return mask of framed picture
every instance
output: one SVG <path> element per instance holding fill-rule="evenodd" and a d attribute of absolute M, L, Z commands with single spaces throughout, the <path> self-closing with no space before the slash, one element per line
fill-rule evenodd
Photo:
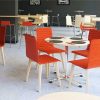
<path fill-rule="evenodd" d="M 57 0 L 57 4 L 62 5 L 69 5 L 70 4 L 70 0 Z"/>
<path fill-rule="evenodd" d="M 40 5 L 41 3 L 41 1 L 39 0 L 30 0 L 30 5 Z"/>

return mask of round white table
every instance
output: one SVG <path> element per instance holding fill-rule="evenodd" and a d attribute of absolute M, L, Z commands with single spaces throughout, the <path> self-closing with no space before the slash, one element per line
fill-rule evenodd
<path fill-rule="evenodd" d="M 64 37 L 60 39 L 58 39 L 52 38 L 54 39 L 50 38 L 46 38 L 45 41 L 50 42 L 56 45 L 70 46 L 85 46 L 89 44 L 89 40 L 85 39 L 77 39 L 77 36 L 76 39 L 70 39 L 72 38 L 76 38 L 74 37 Z M 81 41 L 85 43 L 80 43 Z M 56 42 L 57 40 L 58 42 L 59 43 Z M 78 42 L 79 40 L 79 44 Z M 61 41 L 61 42 L 60 43 L 60 41 Z M 76 42 L 76 43 L 75 44 L 75 42 Z"/>
<path fill-rule="evenodd" d="M 100 97 L 88 94 L 84 93 L 76 92 L 58 92 L 54 93 L 48 94 L 39 98 L 38 100 L 100 100 Z"/>

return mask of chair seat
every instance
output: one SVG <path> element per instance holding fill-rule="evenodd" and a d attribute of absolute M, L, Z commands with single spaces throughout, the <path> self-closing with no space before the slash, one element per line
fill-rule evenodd
<path fill-rule="evenodd" d="M 89 69 L 88 66 L 88 59 L 82 59 L 78 60 L 68 61 L 75 65 L 80 67 L 84 69 Z"/>
<path fill-rule="evenodd" d="M 75 50 L 77 51 L 73 51 L 71 52 L 85 57 L 87 57 L 88 56 L 89 50 Z"/>
<path fill-rule="evenodd" d="M 0 43 L 0 47 L 3 47 L 4 45 L 5 44 L 1 45 Z"/>
<path fill-rule="evenodd" d="M 47 55 L 39 55 L 38 62 L 37 63 L 41 64 L 52 63 L 54 62 L 61 61 L 57 59 Z"/>
<path fill-rule="evenodd" d="M 67 50 L 63 50 L 52 46 L 53 47 L 47 47 L 49 48 L 45 47 L 40 47 L 39 50 L 45 52 L 49 54 L 57 53 L 61 53 L 66 51 Z"/>
<path fill-rule="evenodd" d="M 88 27 L 82 26 L 82 30 L 96 30 L 96 28 L 94 27 L 90 27 L 86 26 Z"/>

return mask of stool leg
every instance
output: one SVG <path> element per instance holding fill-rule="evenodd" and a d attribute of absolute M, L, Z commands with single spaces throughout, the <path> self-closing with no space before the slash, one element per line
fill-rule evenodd
<path fill-rule="evenodd" d="M 11 36 L 12 38 L 11 33 L 11 26 L 9 26 L 10 30 L 10 49 L 11 47 L 11 39 L 12 41 Z"/>
<path fill-rule="evenodd" d="M 59 17 L 57 17 L 58 26 L 60 26 L 60 24 Z"/>
<path fill-rule="evenodd" d="M 20 48 L 22 40 L 21 41 L 22 38 L 22 33 L 23 35 L 22 31 L 23 33 L 23 27 L 21 27 L 21 32 L 19 38 L 19 48 Z"/>
<path fill-rule="evenodd" d="M 17 27 L 13 26 L 14 28 L 14 38 L 16 44 L 16 33 L 15 28 Z"/>
<path fill-rule="evenodd" d="M 52 16 L 52 25 L 53 27 L 53 22 L 54 18 Z"/>

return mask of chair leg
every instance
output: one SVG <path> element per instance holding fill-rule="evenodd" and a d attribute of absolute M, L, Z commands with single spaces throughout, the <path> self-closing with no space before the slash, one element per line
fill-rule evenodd
<path fill-rule="evenodd" d="M 65 50 L 66 50 L 65 54 L 67 54 L 67 62 L 68 60 L 68 46 L 65 46 Z"/>
<path fill-rule="evenodd" d="M 70 88 L 71 86 L 74 75 L 74 65 L 72 63 L 70 75 L 69 78 L 70 76 L 69 83 L 68 87 Z"/>
<path fill-rule="evenodd" d="M 59 83 L 59 86 L 61 86 L 61 82 L 60 77 L 59 68 L 56 62 L 55 65 L 57 74 L 57 78 Z"/>
<path fill-rule="evenodd" d="M 49 71 L 50 67 L 49 64 L 46 64 L 46 77 L 47 79 L 49 75 Z"/>
<path fill-rule="evenodd" d="M 74 61 L 76 59 L 77 55 L 75 53 L 74 56 Z"/>
<path fill-rule="evenodd" d="M 11 43 L 12 39 L 11 38 L 12 38 L 11 34 L 12 36 L 11 30 L 11 26 L 9 26 L 10 30 L 10 47 L 11 49 Z"/>
<path fill-rule="evenodd" d="M 88 93 L 88 70 L 86 70 L 86 93 Z"/>
<path fill-rule="evenodd" d="M 24 27 L 21 26 L 20 29 L 21 30 L 19 36 L 19 49 L 21 47 L 23 34 Z"/>
<path fill-rule="evenodd" d="M 53 62 L 54 69 L 54 73 L 56 73 L 56 71 L 55 64 Z M 51 55 L 54 57 L 54 54 Z"/>
<path fill-rule="evenodd" d="M 16 39 L 17 38 L 16 33 L 16 26 L 12 26 L 14 27 L 14 36 L 15 44 L 17 42 Z"/>
<path fill-rule="evenodd" d="M 3 49 L 5 48 L 1 47 L 1 51 L 3 63 L 4 66 L 5 64 L 5 62 L 4 51 Z"/>
<path fill-rule="evenodd" d="M 62 53 L 60 53 L 62 64 L 64 73 L 66 74 L 66 69 L 64 65 L 64 61 Z"/>
<path fill-rule="evenodd" d="M 32 62 L 29 58 L 29 60 L 28 65 L 26 78 L 26 83 L 28 80 L 30 71 Z"/>
<path fill-rule="evenodd" d="M 83 36 L 83 31 L 82 29 L 81 40 Z"/>
<path fill-rule="evenodd" d="M 42 65 L 39 65 L 38 68 L 38 92 L 41 92 L 41 83 L 42 71 Z"/>
<path fill-rule="evenodd" d="M 74 37 L 75 35 L 76 37 L 75 32 L 76 27 L 75 26 L 73 27 Z"/>

